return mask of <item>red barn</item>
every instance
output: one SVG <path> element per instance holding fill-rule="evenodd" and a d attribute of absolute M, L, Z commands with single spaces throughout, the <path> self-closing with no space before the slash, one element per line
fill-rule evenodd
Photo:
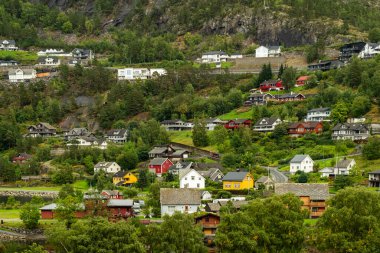
<path fill-rule="evenodd" d="M 303 135 L 309 133 L 313 133 L 317 134 L 322 133 L 323 129 L 323 126 L 321 122 L 298 122 L 296 123 L 292 123 L 288 128 L 288 134 L 295 137 Z"/>
<path fill-rule="evenodd" d="M 123 195 L 120 191 L 116 190 L 103 190 L 101 193 L 101 195 L 106 197 L 108 199 L 123 199 Z"/>
<path fill-rule="evenodd" d="M 227 129 L 236 129 L 242 127 L 250 127 L 252 125 L 252 121 L 248 119 L 237 119 L 235 120 L 231 120 L 227 122 L 224 126 Z"/>
<path fill-rule="evenodd" d="M 41 219 L 54 219 L 55 217 L 55 211 L 57 208 L 57 204 L 53 203 L 51 204 L 49 204 L 40 208 L 41 214 Z M 84 209 L 84 205 L 82 204 L 78 207 L 78 211 L 75 212 L 75 217 L 78 218 L 83 218 L 86 214 L 85 210 Z"/>
<path fill-rule="evenodd" d="M 108 217 L 112 219 L 115 218 L 127 218 L 133 216 L 133 200 L 129 199 L 110 199 L 108 203 L 107 204 L 108 213 Z"/>
<path fill-rule="evenodd" d="M 267 80 L 269 81 L 265 81 L 260 84 L 260 91 L 263 92 L 267 92 L 271 90 L 283 90 L 284 88 L 282 84 L 282 80 Z"/>
<path fill-rule="evenodd" d="M 154 158 L 149 164 L 149 170 L 154 173 L 158 176 L 160 176 L 164 173 L 167 173 L 169 169 L 169 167 L 173 165 L 173 163 L 167 158 Z"/>
<path fill-rule="evenodd" d="M 306 84 L 307 84 L 308 79 L 309 81 L 310 76 L 300 76 L 296 81 L 296 87 L 305 85 Z"/>
<path fill-rule="evenodd" d="M 12 158 L 12 162 L 15 163 L 23 163 L 31 159 L 32 157 L 33 156 L 26 153 L 19 153 L 18 155 Z"/>

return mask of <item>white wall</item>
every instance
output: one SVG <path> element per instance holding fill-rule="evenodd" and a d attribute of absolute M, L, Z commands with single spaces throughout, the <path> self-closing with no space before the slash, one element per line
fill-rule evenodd
<path fill-rule="evenodd" d="M 205 188 L 205 178 L 202 176 L 196 171 L 192 169 L 190 172 L 180 179 L 180 188 L 192 188 L 201 189 Z"/>
<path fill-rule="evenodd" d="M 256 51 L 256 58 L 259 58 L 268 57 L 268 48 L 264 47 L 265 46 L 261 46 L 257 48 Z"/>
<path fill-rule="evenodd" d="M 307 157 L 300 163 L 290 163 L 290 173 L 294 174 L 295 173 L 298 171 L 302 171 L 306 173 L 312 172 L 313 170 L 313 164 L 314 164 L 313 160 L 309 157 Z"/>
<path fill-rule="evenodd" d="M 168 215 L 170 216 L 174 214 L 175 210 L 176 211 L 183 213 L 193 213 L 197 212 L 199 205 L 166 205 L 161 205 L 161 216 Z M 186 206 L 187 206 L 187 212 L 186 210 Z"/>

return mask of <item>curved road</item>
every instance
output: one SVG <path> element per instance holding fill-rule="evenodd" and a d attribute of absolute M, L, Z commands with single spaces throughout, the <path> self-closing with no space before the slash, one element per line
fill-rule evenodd
<path fill-rule="evenodd" d="M 266 169 L 269 170 L 269 174 L 271 179 L 276 183 L 287 183 L 288 181 L 288 177 L 284 175 L 284 174 L 279 171 L 278 172 L 278 167 L 274 167 L 262 166 L 261 167 Z"/>

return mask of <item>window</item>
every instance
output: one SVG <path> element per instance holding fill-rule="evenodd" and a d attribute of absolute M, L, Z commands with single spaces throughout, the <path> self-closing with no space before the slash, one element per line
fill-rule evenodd
<path fill-rule="evenodd" d="M 200 184 L 198 182 L 197 187 L 198 188 L 200 188 Z"/>
<path fill-rule="evenodd" d="M 201 180 L 201 177 L 199 177 L 199 180 Z"/>
<path fill-rule="evenodd" d="M 229 184 L 225 184 L 225 188 L 230 188 L 232 186 Z"/>
<path fill-rule="evenodd" d="M 195 180 L 195 176 L 191 176 L 191 180 Z"/>
<path fill-rule="evenodd" d="M 235 184 L 234 187 L 236 188 L 240 188 L 240 184 Z"/>
<path fill-rule="evenodd" d="M 185 180 L 187 180 L 187 177 L 185 177 Z"/>
<path fill-rule="evenodd" d="M 209 217 L 206 217 L 205 220 L 205 222 L 209 222 Z"/>
<path fill-rule="evenodd" d="M 175 210 L 175 206 L 168 206 L 168 211 L 170 212 L 174 212 Z"/>
<path fill-rule="evenodd" d="M 312 207 L 311 211 L 314 212 L 318 212 L 319 211 L 318 207 Z"/>

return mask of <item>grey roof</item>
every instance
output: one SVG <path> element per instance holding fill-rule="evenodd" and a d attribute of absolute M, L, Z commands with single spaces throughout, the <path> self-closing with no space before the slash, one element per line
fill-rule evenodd
<path fill-rule="evenodd" d="M 150 161 L 149 165 L 161 165 L 168 159 L 166 158 L 154 158 L 154 159 Z"/>
<path fill-rule="evenodd" d="M 223 177 L 222 181 L 239 181 L 239 182 L 243 181 L 243 180 L 249 172 L 229 172 Z"/>
<path fill-rule="evenodd" d="M 179 170 L 179 178 L 180 180 L 189 173 L 192 169 L 188 168 L 184 169 Z"/>
<path fill-rule="evenodd" d="M 133 205 L 133 200 L 131 199 L 110 199 L 108 203 L 107 204 L 108 207 L 132 207 Z"/>
<path fill-rule="evenodd" d="M 216 203 L 206 203 L 206 211 L 208 208 L 208 211 L 213 212 L 219 212 L 221 207 L 222 206 L 218 203 L 220 202 Z"/>
<path fill-rule="evenodd" d="M 95 166 L 95 168 L 107 168 L 111 166 L 114 162 L 98 162 Z"/>
<path fill-rule="evenodd" d="M 299 96 L 306 97 L 303 94 L 299 93 L 287 93 L 289 94 L 275 95 L 276 98 L 280 99 L 295 98 Z"/>
<path fill-rule="evenodd" d="M 100 193 L 106 193 L 108 195 L 112 196 L 123 195 L 122 192 L 121 192 L 118 190 L 104 190 Z"/>
<path fill-rule="evenodd" d="M 175 164 L 174 164 L 169 167 L 169 171 L 174 171 L 183 169 L 189 167 L 191 167 L 192 163 L 193 162 L 183 162 L 179 161 Z"/>
<path fill-rule="evenodd" d="M 148 153 L 153 154 L 160 154 L 164 153 L 167 149 L 167 147 L 155 147 Z"/>
<path fill-rule="evenodd" d="M 162 123 L 161 124 L 165 125 L 166 124 L 172 124 L 181 123 L 185 123 L 181 120 L 164 120 L 160 122 Z"/>
<path fill-rule="evenodd" d="M 124 177 L 124 175 L 128 172 L 124 171 L 120 171 L 116 172 L 113 176 L 114 177 Z"/>
<path fill-rule="evenodd" d="M 200 205 L 201 203 L 201 199 L 202 191 L 195 189 L 181 188 L 183 189 L 175 188 L 161 188 L 160 191 L 160 199 L 161 205 Z"/>
<path fill-rule="evenodd" d="M 74 128 L 70 130 L 66 135 L 71 136 L 79 136 L 86 135 L 88 132 L 89 131 L 85 128 Z"/>
<path fill-rule="evenodd" d="M 255 125 L 253 126 L 258 126 L 269 125 L 271 126 L 279 119 L 281 118 L 277 117 L 266 117 L 264 118 L 263 118 L 257 121 Z"/>
<path fill-rule="evenodd" d="M 126 135 L 127 131 L 127 129 L 112 129 L 107 132 L 107 136 L 115 136 L 122 137 Z"/>
<path fill-rule="evenodd" d="M 327 108 L 315 108 L 308 111 L 308 113 L 313 112 L 324 112 L 331 111 L 331 109 L 326 107 Z"/>
<path fill-rule="evenodd" d="M 345 129 L 357 131 L 363 130 L 367 130 L 368 132 L 368 128 L 367 125 L 359 123 L 339 123 L 335 126 L 334 126 L 333 130 L 338 130 Z"/>
<path fill-rule="evenodd" d="M 4 45 L 5 41 L 7 41 L 9 45 L 15 45 L 15 43 L 16 45 L 15 40 L 2 40 L 0 41 L 2 45 L 3 43 Z"/>
<path fill-rule="evenodd" d="M 38 209 L 43 210 L 47 210 L 45 211 L 51 210 L 55 210 L 57 208 L 57 204 L 56 203 L 53 203 L 46 205 Z"/>
<path fill-rule="evenodd" d="M 294 195 L 298 196 L 309 196 L 311 200 L 325 200 L 329 198 L 329 191 L 328 184 L 320 184 L 298 183 L 278 183 L 276 184 L 275 185 L 275 194 L 279 194 L 280 195 L 290 193 L 296 194 Z"/>
<path fill-rule="evenodd" d="M 267 48 L 270 50 L 279 50 L 280 48 L 280 46 L 268 46 Z"/>
<path fill-rule="evenodd" d="M 369 172 L 368 174 L 380 174 L 380 170 L 376 170 L 376 171 Z"/>
<path fill-rule="evenodd" d="M 208 178 L 209 178 L 214 181 L 219 180 L 221 180 L 218 177 L 220 174 L 223 179 L 224 175 L 220 170 L 219 168 L 209 168 L 211 169 L 205 171 L 201 170 L 203 171 L 198 171 L 203 177 Z"/>
<path fill-rule="evenodd" d="M 171 156 L 180 156 L 184 154 L 185 153 L 189 153 L 189 151 L 182 149 L 177 149 L 176 151 L 171 154 Z"/>
<path fill-rule="evenodd" d="M 289 162 L 292 163 L 299 163 L 301 162 L 308 157 L 310 156 L 308 155 L 295 155 L 291 161 Z"/>
<path fill-rule="evenodd" d="M 8 70 L 8 75 L 15 75 L 18 70 L 24 71 L 23 72 L 24 74 L 29 75 L 35 72 L 35 70 L 33 69 L 22 69 L 18 68 L 20 69 L 12 69 Z"/>
<path fill-rule="evenodd" d="M 345 158 L 341 160 L 337 163 L 337 167 L 340 168 L 347 168 L 348 166 L 354 159 L 349 159 Z"/>

